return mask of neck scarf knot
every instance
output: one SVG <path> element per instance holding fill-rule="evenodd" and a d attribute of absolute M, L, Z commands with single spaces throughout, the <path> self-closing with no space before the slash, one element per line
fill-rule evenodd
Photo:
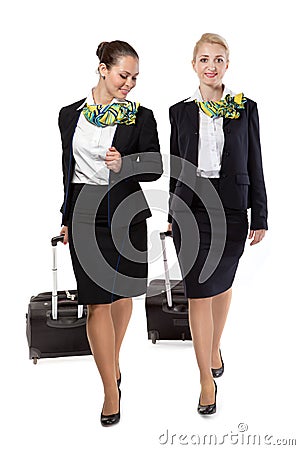
<path fill-rule="evenodd" d="M 200 102 L 195 100 L 196 103 L 203 112 L 212 118 L 222 117 L 224 118 L 235 119 L 239 118 L 240 114 L 238 110 L 245 109 L 244 105 L 247 100 L 242 93 L 232 96 L 228 93 L 223 100 L 217 101 L 210 101 Z"/>
<path fill-rule="evenodd" d="M 131 125 L 135 123 L 137 111 L 140 104 L 136 102 L 127 101 L 122 103 L 114 103 L 107 105 L 91 105 L 85 104 L 82 112 L 85 118 L 91 123 L 99 127 L 105 127 L 110 125 L 119 124 Z"/>

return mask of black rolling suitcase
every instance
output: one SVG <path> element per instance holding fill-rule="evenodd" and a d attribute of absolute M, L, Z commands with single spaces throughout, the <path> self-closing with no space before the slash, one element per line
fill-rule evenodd
<path fill-rule="evenodd" d="M 86 306 L 77 304 L 77 290 L 63 291 L 57 291 L 57 243 L 63 241 L 63 236 L 58 236 L 51 239 L 53 254 L 53 291 L 40 293 L 36 296 L 31 297 L 26 316 L 26 332 L 29 349 L 29 357 L 36 364 L 39 358 L 48 358 L 64 356 L 89 355 L 91 352 L 86 333 L 86 324 L 87 310 Z"/>
<path fill-rule="evenodd" d="M 165 275 L 165 279 L 157 279 L 151 281 L 147 289 L 145 305 L 146 309 L 148 339 L 151 339 L 153 344 L 158 340 L 191 340 L 191 336 L 188 319 L 188 302 L 185 296 L 182 280 L 170 280 L 167 260 L 165 240 L 166 236 L 172 236 L 172 232 L 161 232 L 160 236 L 163 252 Z"/>

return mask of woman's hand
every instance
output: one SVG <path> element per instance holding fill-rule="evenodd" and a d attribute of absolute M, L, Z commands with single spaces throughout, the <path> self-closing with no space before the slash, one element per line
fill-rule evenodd
<path fill-rule="evenodd" d="M 168 223 L 167 229 L 168 233 L 169 231 L 172 232 L 172 223 Z"/>
<path fill-rule="evenodd" d="M 254 245 L 258 243 L 264 238 L 266 231 L 265 229 L 260 229 L 262 230 L 250 230 L 250 232 L 248 238 L 249 239 L 253 239 L 250 244 L 250 246 Z"/>
<path fill-rule="evenodd" d="M 115 147 L 110 147 L 107 152 L 106 155 L 105 161 L 107 168 L 111 170 L 116 173 L 120 172 L 122 164 L 122 160 L 121 155 L 117 150 Z"/>
<path fill-rule="evenodd" d="M 67 226 L 63 226 L 61 230 L 60 235 L 64 235 L 64 238 L 63 243 L 66 245 L 68 242 L 68 228 Z"/>

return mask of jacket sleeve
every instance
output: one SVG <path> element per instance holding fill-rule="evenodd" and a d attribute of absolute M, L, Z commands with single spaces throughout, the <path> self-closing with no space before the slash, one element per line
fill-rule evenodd
<path fill-rule="evenodd" d="M 170 141 L 170 171 L 169 192 L 170 196 L 169 197 L 169 205 L 168 222 L 170 223 L 172 222 L 171 207 L 172 196 L 175 191 L 177 181 L 180 174 L 182 165 L 180 159 L 178 159 L 180 156 L 178 145 L 178 134 L 176 122 L 171 108 L 170 107 L 169 114 L 171 128 Z"/>
<path fill-rule="evenodd" d="M 62 220 L 61 225 L 63 226 L 67 226 L 69 225 L 69 221 L 67 216 L 65 213 L 65 204 L 67 185 L 67 184 L 68 162 L 66 160 L 64 148 L 63 135 L 63 124 L 64 116 L 63 118 L 65 108 L 63 108 L 59 111 L 58 124 L 59 128 L 61 137 L 62 147 L 62 169 L 63 177 L 64 197 L 64 201 L 62 205 L 61 206 L 60 211 L 62 214 Z"/>
<path fill-rule="evenodd" d="M 261 150 L 259 127 L 259 120 L 256 102 L 251 102 L 249 108 L 249 116 L 248 123 L 249 137 L 248 160 L 248 170 L 250 181 L 250 193 L 251 217 L 250 228 L 251 230 L 264 229 L 268 229 L 267 220 L 267 198 L 264 179 Z"/>
<path fill-rule="evenodd" d="M 125 179 L 131 178 L 129 179 L 139 182 L 155 181 L 162 175 L 163 171 L 162 159 L 161 155 L 156 122 L 152 111 L 145 108 L 140 128 L 136 153 L 129 155 L 122 156 L 122 166 L 120 172 L 113 175 L 116 179 L 120 178 Z"/>

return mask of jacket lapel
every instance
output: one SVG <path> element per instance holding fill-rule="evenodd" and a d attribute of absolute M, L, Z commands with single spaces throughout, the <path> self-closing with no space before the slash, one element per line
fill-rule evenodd
<path fill-rule="evenodd" d="M 193 165 L 198 166 L 198 157 L 199 127 L 199 111 L 198 107 L 195 102 L 184 102 L 185 108 L 185 120 L 184 120 L 186 131 L 190 137 L 189 151 L 185 156 Z"/>
<path fill-rule="evenodd" d="M 188 119 L 186 123 L 189 128 L 190 135 L 196 137 L 193 144 L 190 148 L 191 154 L 187 156 L 190 162 L 191 162 L 198 167 L 198 159 L 199 153 L 198 149 L 199 137 L 199 108 L 195 102 L 185 102 L 186 114 Z M 224 137 L 227 134 L 231 127 L 233 119 L 223 118 L 223 127 Z M 223 148 L 223 152 L 221 164 L 221 171 L 223 164 L 225 152 Z M 226 140 L 225 143 L 226 146 Z"/>
<path fill-rule="evenodd" d="M 188 121 L 190 126 L 190 130 L 194 132 L 199 133 L 199 109 L 195 102 L 186 102 L 185 105 L 186 113 L 189 120 Z"/>
<path fill-rule="evenodd" d="M 223 131 L 229 126 L 231 125 L 229 124 L 233 122 L 231 121 L 235 119 L 223 118 Z"/>
<path fill-rule="evenodd" d="M 66 111 L 63 116 L 61 120 L 61 132 L 64 145 L 68 148 L 70 146 L 76 127 L 82 109 L 78 109 L 80 105 L 81 105 L 83 101 L 80 101 L 75 103 L 75 104 L 68 107 L 66 107 Z"/>
<path fill-rule="evenodd" d="M 135 125 L 131 125 L 117 124 L 116 131 L 112 142 L 112 146 L 113 146 L 122 154 L 124 154 L 129 147 L 129 145 L 131 138 L 133 130 L 135 127 Z"/>

